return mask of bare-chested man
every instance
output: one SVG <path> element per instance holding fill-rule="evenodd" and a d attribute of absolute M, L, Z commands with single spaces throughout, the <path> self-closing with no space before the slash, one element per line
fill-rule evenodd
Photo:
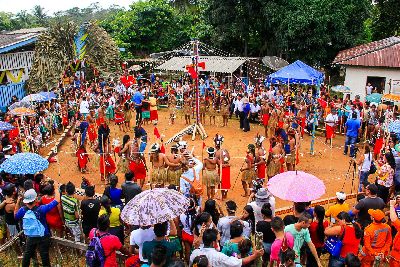
<path fill-rule="evenodd" d="M 171 146 L 171 154 L 167 155 L 166 157 L 171 164 L 171 165 L 168 166 L 167 177 L 168 183 L 177 187 L 179 187 L 180 181 L 180 177 L 182 173 L 182 171 L 181 164 L 185 162 L 184 158 L 180 155 L 179 156 L 178 147 L 176 144 Z"/>
<path fill-rule="evenodd" d="M 219 178 L 219 176 L 217 170 L 217 165 L 219 165 L 220 164 L 218 158 L 215 157 L 215 148 L 211 147 L 210 146 L 207 150 L 208 157 L 204 159 L 204 163 L 203 170 L 205 170 L 204 174 L 203 175 L 203 184 L 206 186 L 207 190 L 207 195 L 208 199 L 214 199 L 215 193 L 215 187 L 220 183 Z"/>
<path fill-rule="evenodd" d="M 169 161 L 165 154 L 161 153 L 161 151 L 160 146 L 156 143 L 151 146 L 150 151 L 150 161 L 152 164 L 153 169 L 152 170 L 151 179 L 150 183 L 156 185 L 154 186 L 160 188 L 164 187 L 167 182 L 167 170 L 166 166 L 177 167 L 181 165 L 178 163 L 173 163 Z"/>
<path fill-rule="evenodd" d="M 288 135 L 288 139 L 289 139 L 288 143 L 290 148 L 290 153 L 286 155 L 286 161 L 287 171 L 292 171 L 295 169 L 296 155 L 296 140 L 295 133 L 293 132 L 289 132 Z"/>
<path fill-rule="evenodd" d="M 265 149 L 263 146 L 263 142 L 265 139 L 265 137 L 258 134 L 257 135 L 255 139 L 256 149 L 256 153 L 255 164 L 257 171 L 257 178 L 260 179 L 265 179 L 266 173 L 266 154 L 267 154 Z"/>
<path fill-rule="evenodd" d="M 230 158 L 229 152 L 225 148 L 221 148 L 224 139 L 225 138 L 221 135 L 216 134 L 214 140 L 216 151 L 215 156 L 219 161 L 222 165 L 219 166 L 220 179 L 221 183 L 220 186 L 222 198 L 222 200 L 226 199 L 228 191 L 231 187 L 230 182 L 230 166 L 229 162 Z"/>

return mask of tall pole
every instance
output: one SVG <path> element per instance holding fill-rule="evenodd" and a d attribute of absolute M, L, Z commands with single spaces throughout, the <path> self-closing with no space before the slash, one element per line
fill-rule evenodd
<path fill-rule="evenodd" d="M 193 43 L 194 64 L 196 74 L 195 83 L 195 89 L 196 91 L 195 96 L 196 122 L 197 126 L 200 122 L 199 107 L 199 80 L 198 75 L 199 77 L 198 66 L 199 57 L 198 44 L 198 40 L 194 40 Z"/>

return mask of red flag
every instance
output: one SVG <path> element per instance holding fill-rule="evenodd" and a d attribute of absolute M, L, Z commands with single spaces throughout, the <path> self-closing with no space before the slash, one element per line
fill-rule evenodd
<path fill-rule="evenodd" d="M 194 67 L 193 65 L 188 65 L 187 64 L 186 69 L 193 79 L 196 79 L 198 77 Z"/>
<path fill-rule="evenodd" d="M 157 128 L 158 127 L 154 127 L 154 134 L 158 140 L 160 137 L 161 137 Z"/>
<path fill-rule="evenodd" d="M 160 149 L 161 154 L 162 153 L 165 154 L 166 150 L 163 142 Z"/>
<path fill-rule="evenodd" d="M 205 142 L 203 141 L 202 145 L 202 149 L 204 149 L 206 146 Z"/>
<path fill-rule="evenodd" d="M 201 67 L 204 71 L 205 67 L 205 62 L 199 62 L 198 65 L 198 67 Z"/>

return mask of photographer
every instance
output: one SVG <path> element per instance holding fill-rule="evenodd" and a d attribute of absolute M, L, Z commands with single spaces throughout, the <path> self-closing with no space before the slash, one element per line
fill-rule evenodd
<path fill-rule="evenodd" d="M 276 216 L 275 215 L 275 199 L 272 195 L 268 190 L 267 188 L 260 188 L 257 192 L 253 192 L 250 196 L 248 201 L 248 205 L 249 205 L 253 208 L 255 216 L 255 222 L 257 225 L 257 222 L 263 220 L 263 217 L 261 211 L 262 208 L 265 203 L 269 203 L 271 205 L 272 217 Z"/>
<path fill-rule="evenodd" d="M 366 145 L 365 148 L 364 152 L 356 162 L 357 166 L 358 164 L 359 174 L 360 183 L 359 186 L 359 192 L 362 192 L 362 187 L 366 185 L 368 182 L 368 177 L 370 173 L 371 163 L 372 165 L 373 160 L 373 156 L 369 145 Z M 354 153 L 357 154 L 357 153 L 358 152 Z"/>

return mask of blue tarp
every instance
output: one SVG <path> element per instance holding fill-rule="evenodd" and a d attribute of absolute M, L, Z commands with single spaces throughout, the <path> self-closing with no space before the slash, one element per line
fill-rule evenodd
<path fill-rule="evenodd" d="M 323 82 L 324 78 L 324 74 L 318 71 L 299 60 L 298 60 L 293 63 L 283 68 L 272 74 L 267 77 L 267 82 L 274 84 L 279 83 L 284 84 L 291 83 L 298 84 L 319 85 Z"/>

